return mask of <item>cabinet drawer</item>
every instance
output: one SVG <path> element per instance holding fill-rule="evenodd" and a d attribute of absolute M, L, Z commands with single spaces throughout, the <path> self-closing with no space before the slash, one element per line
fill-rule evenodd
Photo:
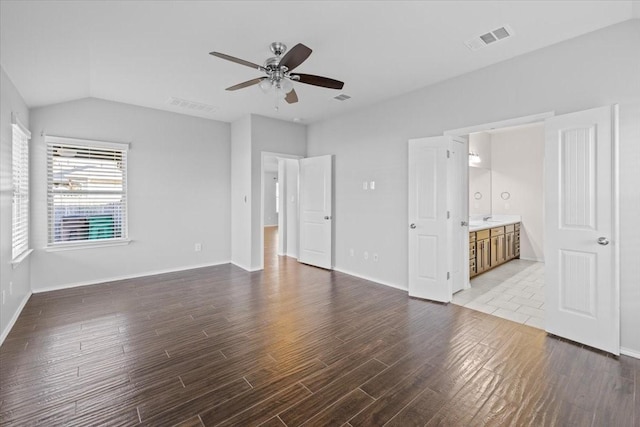
<path fill-rule="evenodd" d="M 476 238 L 479 242 L 479 240 L 488 239 L 490 236 L 490 230 L 486 230 L 477 231 L 476 234 Z"/>
<path fill-rule="evenodd" d="M 474 247 L 470 247 L 469 252 L 469 258 L 471 259 L 475 259 L 476 255 L 476 250 L 475 245 Z"/>
<path fill-rule="evenodd" d="M 514 225 L 514 229 L 517 231 L 521 230 L 520 229 L 521 223 L 517 223 L 515 224 Z"/>
<path fill-rule="evenodd" d="M 476 240 L 476 232 L 470 232 L 469 235 L 469 242 L 475 242 Z"/>
<path fill-rule="evenodd" d="M 509 224 L 511 225 L 506 225 L 505 228 L 505 233 L 515 232 L 514 231 L 514 226 L 516 225 L 512 224 Z"/>
<path fill-rule="evenodd" d="M 493 238 L 493 236 L 500 235 L 504 234 L 504 227 L 495 227 L 497 228 L 493 228 L 490 230 L 490 234 Z"/>

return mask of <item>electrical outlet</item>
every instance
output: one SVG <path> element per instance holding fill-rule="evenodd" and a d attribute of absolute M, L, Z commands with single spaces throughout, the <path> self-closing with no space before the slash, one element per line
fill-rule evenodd
<path fill-rule="evenodd" d="M 375 190 L 375 181 L 371 181 L 369 185 L 369 187 L 371 190 Z"/>
<path fill-rule="evenodd" d="M 364 181 L 363 184 L 363 190 L 367 190 L 368 188 L 368 181 Z"/>
<path fill-rule="evenodd" d="M 379 258 L 377 253 L 374 253 L 373 256 L 373 260 L 374 262 L 378 262 Z"/>
<path fill-rule="evenodd" d="M 364 259 L 364 260 L 368 260 L 369 256 L 368 252 L 366 250 L 363 255 Z"/>
<path fill-rule="evenodd" d="M 355 256 L 354 255 L 354 250 L 352 247 L 349 252 L 351 257 Z"/>
<path fill-rule="evenodd" d="M 195 252 L 200 252 L 202 249 L 202 244 L 200 243 L 195 243 Z"/>

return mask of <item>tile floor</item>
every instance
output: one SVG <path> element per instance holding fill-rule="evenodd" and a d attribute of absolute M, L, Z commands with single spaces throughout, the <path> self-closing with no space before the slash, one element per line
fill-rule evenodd
<path fill-rule="evenodd" d="M 501 266 L 475 277 L 471 281 L 471 288 L 456 293 L 453 298 L 453 303 L 537 328 L 544 329 L 544 263 L 515 259 Z"/>

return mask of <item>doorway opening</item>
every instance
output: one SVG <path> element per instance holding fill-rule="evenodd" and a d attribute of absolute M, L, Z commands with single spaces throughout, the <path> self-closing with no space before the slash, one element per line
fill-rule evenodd
<path fill-rule="evenodd" d="M 280 153 L 262 152 L 261 179 L 261 223 L 262 237 L 262 268 L 271 269 L 278 269 L 285 256 L 297 258 L 298 220 L 298 161 L 302 157 Z"/>
<path fill-rule="evenodd" d="M 530 123 L 504 126 L 493 126 L 467 133 L 469 158 L 467 195 L 469 232 L 468 255 L 462 260 L 469 272 L 469 281 L 464 288 L 453 294 L 452 303 L 541 329 L 545 329 L 544 208 L 544 156 L 545 134 L 544 121 L 539 120 Z"/>

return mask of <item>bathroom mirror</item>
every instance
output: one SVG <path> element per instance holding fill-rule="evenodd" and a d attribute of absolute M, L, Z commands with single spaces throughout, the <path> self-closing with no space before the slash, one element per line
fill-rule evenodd
<path fill-rule="evenodd" d="M 490 215 L 492 210 L 491 205 L 492 196 L 491 195 L 491 170 L 486 168 L 474 167 L 469 167 L 469 215 Z"/>

